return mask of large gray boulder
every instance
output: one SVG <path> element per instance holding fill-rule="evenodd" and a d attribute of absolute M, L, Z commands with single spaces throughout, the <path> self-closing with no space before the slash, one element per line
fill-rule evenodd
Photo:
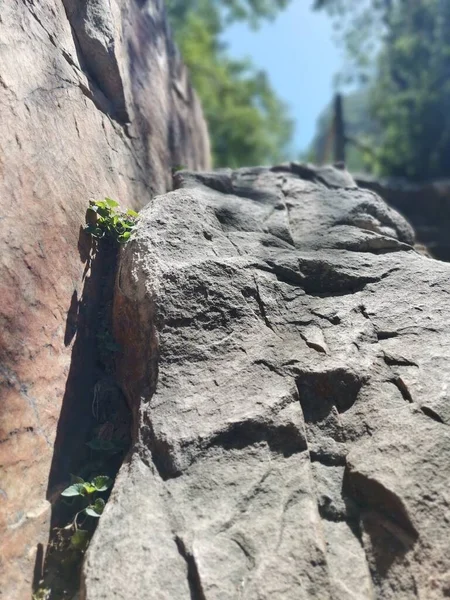
<path fill-rule="evenodd" d="M 389 600 L 436 599 L 450 596 L 450 363 L 450 266 L 418 254 L 411 245 L 415 239 L 409 225 L 372 192 L 360 190 L 345 172 L 289 165 L 280 167 L 179 175 L 178 190 L 156 198 L 144 210 L 134 239 L 123 251 L 116 285 L 115 324 L 117 337 L 125 349 L 118 373 L 135 417 L 135 447 L 127 463 L 123 466 L 85 560 L 83 597 L 87 600 L 223 600 L 378 599 Z"/>

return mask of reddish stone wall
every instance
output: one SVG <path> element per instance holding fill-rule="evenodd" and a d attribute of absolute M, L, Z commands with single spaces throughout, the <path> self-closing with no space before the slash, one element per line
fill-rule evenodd
<path fill-rule="evenodd" d="M 55 437 L 69 451 L 83 435 L 84 417 L 90 406 L 95 378 L 95 323 L 102 284 L 102 264 L 89 261 L 89 241 L 82 231 L 88 199 L 110 196 L 126 207 L 141 208 L 155 195 L 171 188 L 171 166 L 182 163 L 192 168 L 209 168 L 209 146 L 207 132 L 199 104 L 169 36 L 161 1 L 143 2 L 132 0 L 65 0 L 64 5 L 56 0 L 13 0 L 2 4 L 0 27 L 0 225 L 0 408 L 1 412 L 0 455 L 0 589 L 5 599 L 29 599 L 36 556 L 37 570 L 48 535 L 51 504 L 68 475 L 69 460 L 60 452 L 55 460 Z M 105 21 L 99 24 L 90 17 L 99 7 Z"/>

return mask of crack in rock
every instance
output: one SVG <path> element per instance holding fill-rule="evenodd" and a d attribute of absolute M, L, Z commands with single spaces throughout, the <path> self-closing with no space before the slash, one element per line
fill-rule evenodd
<path fill-rule="evenodd" d="M 174 539 L 180 555 L 185 560 L 187 567 L 187 574 L 190 593 L 191 600 L 206 600 L 206 597 L 203 591 L 197 564 L 194 556 L 192 552 L 188 551 L 186 545 L 181 537 L 177 535 Z"/>

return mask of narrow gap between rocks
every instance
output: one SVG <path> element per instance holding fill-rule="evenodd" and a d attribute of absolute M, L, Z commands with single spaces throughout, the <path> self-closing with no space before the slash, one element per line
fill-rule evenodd
<path fill-rule="evenodd" d="M 132 419 L 126 400 L 115 378 L 115 361 L 120 349 L 114 339 L 112 331 L 112 304 L 118 256 L 118 244 L 105 239 L 96 242 L 81 228 L 78 246 L 81 260 L 85 265 L 83 290 L 80 299 L 74 291 L 67 316 L 65 338 L 65 346 L 69 345 L 75 336 L 68 376 L 58 424 L 51 469 L 48 482 L 47 498 L 52 504 L 50 535 L 45 556 L 42 549 L 38 554 L 34 574 L 33 591 L 44 589 L 51 590 L 49 600 L 72 599 L 79 589 L 82 566 L 85 551 L 99 520 L 93 517 L 80 518 L 80 528 L 87 531 L 85 544 L 76 549 L 70 541 L 74 530 L 63 529 L 74 520 L 74 516 L 83 506 L 84 497 L 62 497 L 60 493 L 73 482 L 75 476 L 87 482 L 98 476 L 108 476 L 113 482 L 130 447 Z M 112 487 L 95 495 L 107 502 Z"/>

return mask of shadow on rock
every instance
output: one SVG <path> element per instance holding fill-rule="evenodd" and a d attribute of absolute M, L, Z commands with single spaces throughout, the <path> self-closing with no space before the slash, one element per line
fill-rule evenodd
<path fill-rule="evenodd" d="M 106 475 L 114 479 L 122 463 L 130 444 L 131 416 L 124 397 L 114 378 L 115 355 L 120 350 L 115 346 L 111 330 L 111 311 L 118 252 L 118 246 L 104 239 L 93 244 L 90 236 L 81 229 L 78 247 L 81 260 L 86 263 L 83 288 L 80 300 L 75 290 L 67 314 L 65 341 L 67 346 L 76 335 L 72 350 L 71 362 L 60 414 L 47 490 L 47 498 L 52 504 L 51 529 L 45 559 L 42 551 L 37 553 L 34 580 L 34 590 L 39 586 L 52 589 L 51 600 L 68 597 L 78 589 L 83 553 L 73 551 L 60 533 L 60 528 L 71 522 L 76 511 L 76 502 L 69 503 L 60 496 L 61 491 L 69 485 L 74 475 L 88 481 L 99 475 Z M 95 529 L 98 519 L 92 519 L 90 535 Z"/>

